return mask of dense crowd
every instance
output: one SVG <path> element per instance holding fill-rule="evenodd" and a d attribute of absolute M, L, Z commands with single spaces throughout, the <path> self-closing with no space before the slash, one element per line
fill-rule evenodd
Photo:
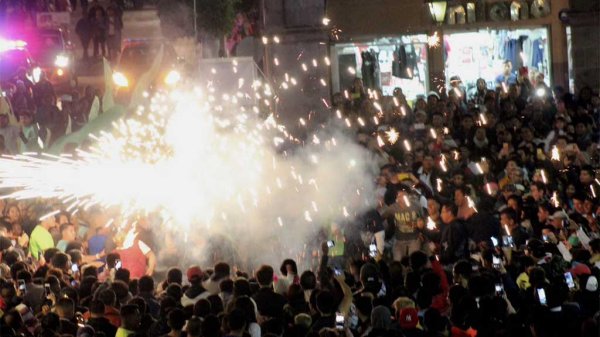
<path fill-rule="evenodd" d="M 264 264 L 251 272 L 218 260 L 213 266 L 181 266 L 176 260 L 168 270 L 158 271 L 160 256 L 152 228 L 155 219 L 137 218 L 136 233 L 113 232 L 107 211 L 93 208 L 71 212 L 49 202 L 0 199 L 4 217 L 0 222 L 0 336 L 194 336 L 211 337 L 396 336 L 598 336 L 600 322 L 598 278 L 600 274 L 599 182 L 597 170 L 599 161 L 598 129 L 600 98 L 588 88 L 582 88 L 577 97 L 560 88 L 551 88 L 540 79 L 512 75 L 498 77 L 497 88 L 487 88 L 484 80 L 468 93 L 455 76 L 443 96 L 432 92 L 409 103 L 398 87 L 391 96 L 384 96 L 379 90 L 364 88 L 359 78 L 348 91 L 334 95 L 333 113 L 351 121 L 376 119 L 376 123 L 352 123 L 359 142 L 379 155 L 381 171 L 376 183 L 377 206 L 348 222 L 325 228 L 324 241 L 317 250 L 318 267 L 313 270 L 298 270 L 303 261 L 284 259 L 278 269 Z"/>
<path fill-rule="evenodd" d="M 66 94 L 58 95 L 53 85 L 42 71 L 39 82 L 32 82 L 25 69 L 19 69 L 15 77 L 0 84 L 3 94 L 0 98 L 0 153 L 8 155 L 31 151 L 35 152 L 51 147 L 55 141 L 65 135 L 78 130 L 88 122 L 90 112 L 95 99 L 102 94 L 90 86 L 80 89 L 74 89 Z"/>

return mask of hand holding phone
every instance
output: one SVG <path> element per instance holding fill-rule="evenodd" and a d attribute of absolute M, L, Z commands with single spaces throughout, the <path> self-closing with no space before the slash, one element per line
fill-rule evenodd
<path fill-rule="evenodd" d="M 122 263 L 120 259 L 118 259 L 117 261 L 116 259 L 115 265 L 115 269 L 117 270 L 121 269 L 122 265 Z"/>
<path fill-rule="evenodd" d="M 565 280 L 568 286 L 571 290 L 575 288 L 575 285 L 572 274 L 569 272 L 565 272 L 567 273 L 564 273 Z"/>
<path fill-rule="evenodd" d="M 23 296 L 26 292 L 26 285 L 24 280 L 20 279 L 18 281 L 18 287 L 19 291 Z"/>
<path fill-rule="evenodd" d="M 494 268 L 498 270 L 502 268 L 502 259 L 500 257 L 494 256 L 493 257 L 493 268 Z"/>
<path fill-rule="evenodd" d="M 327 241 L 327 245 L 329 248 L 333 248 L 335 246 L 335 242 L 333 240 L 329 240 Z"/>
<path fill-rule="evenodd" d="M 545 291 L 543 288 L 538 288 L 537 291 L 538 299 L 541 305 L 545 306 L 547 305 L 547 301 Z"/>
<path fill-rule="evenodd" d="M 504 295 L 504 287 L 502 283 L 496 283 L 495 286 L 495 291 L 496 295 L 501 297 L 502 296 Z"/>

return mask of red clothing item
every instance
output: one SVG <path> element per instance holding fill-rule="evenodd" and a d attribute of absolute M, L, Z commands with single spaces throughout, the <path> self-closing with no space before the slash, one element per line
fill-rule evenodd
<path fill-rule="evenodd" d="M 431 262 L 432 271 L 439 276 L 441 281 L 440 283 L 441 293 L 433 297 L 431 307 L 434 308 L 443 314 L 448 310 L 449 306 L 447 299 L 449 290 L 449 285 L 446 274 L 443 269 L 439 261 L 435 260 Z"/>
<path fill-rule="evenodd" d="M 477 331 L 471 328 L 470 328 L 465 331 L 462 330 L 456 327 L 452 327 L 450 336 L 453 337 L 476 337 L 477 335 Z"/>
<path fill-rule="evenodd" d="M 121 320 L 119 311 L 116 308 L 108 306 L 106 307 L 105 308 L 104 316 L 110 323 L 110 324 L 118 328 L 119 327 L 121 326 Z M 86 321 L 90 319 L 91 315 L 90 316 L 90 311 L 88 311 L 83 314 L 83 317 Z"/>
<path fill-rule="evenodd" d="M 138 279 L 145 275 L 146 271 L 147 262 L 145 254 L 142 251 L 139 246 L 139 241 L 135 240 L 134 244 L 130 247 L 126 249 L 120 250 L 116 250 L 120 257 L 122 264 L 122 268 L 129 270 L 131 279 Z"/>

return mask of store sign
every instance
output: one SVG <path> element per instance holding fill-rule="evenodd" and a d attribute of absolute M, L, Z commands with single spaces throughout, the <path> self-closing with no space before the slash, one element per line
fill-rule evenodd
<path fill-rule="evenodd" d="M 448 6 L 446 17 L 446 24 L 451 25 L 471 23 L 478 21 L 495 21 L 493 22 L 527 20 L 531 18 L 541 18 L 550 15 L 550 0 L 525 0 L 503 1 L 488 3 L 470 0 L 460 4 Z"/>

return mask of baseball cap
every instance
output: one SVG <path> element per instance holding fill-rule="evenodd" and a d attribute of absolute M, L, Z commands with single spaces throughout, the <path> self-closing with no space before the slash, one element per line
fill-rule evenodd
<path fill-rule="evenodd" d="M 585 288 L 587 291 L 594 292 L 598 290 L 598 281 L 596 277 L 594 276 L 590 276 L 587 281 L 586 283 L 586 287 Z"/>
<path fill-rule="evenodd" d="M 440 98 L 439 94 L 434 91 L 430 91 L 427 96 L 427 97 L 434 96 L 438 99 L 440 99 Z"/>
<path fill-rule="evenodd" d="M 404 308 L 400 311 L 398 319 L 400 326 L 403 329 L 412 329 L 416 328 L 419 322 L 418 313 L 416 309 L 414 308 Z"/>
<path fill-rule="evenodd" d="M 557 211 L 549 217 L 551 220 L 556 219 L 562 219 L 566 220 L 568 219 L 568 215 L 563 211 Z"/>
<path fill-rule="evenodd" d="M 202 278 L 203 274 L 203 273 L 200 267 L 198 266 L 192 266 L 188 268 L 186 273 L 188 281 L 194 278 Z"/>

